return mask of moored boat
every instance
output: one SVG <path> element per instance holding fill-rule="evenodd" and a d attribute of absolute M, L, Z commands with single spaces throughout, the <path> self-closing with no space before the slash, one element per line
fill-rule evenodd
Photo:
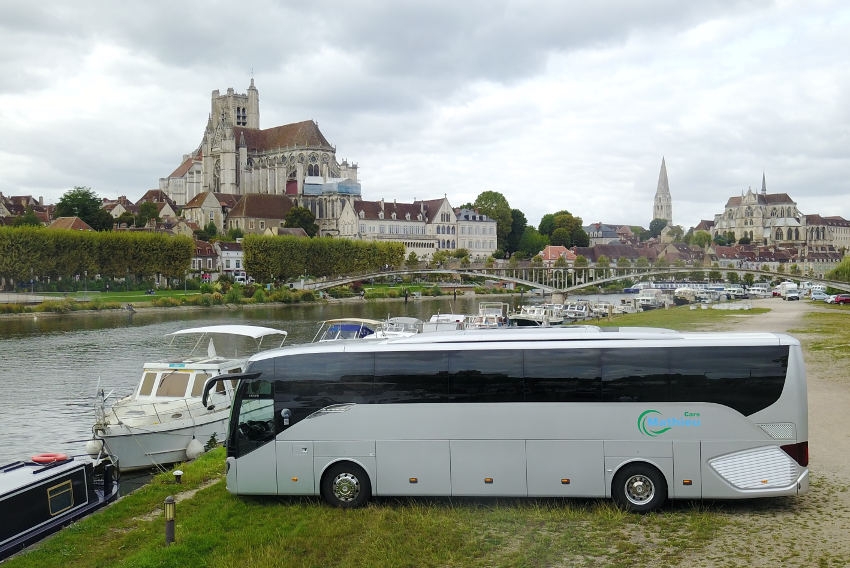
<path fill-rule="evenodd" d="M 519 311 L 509 315 L 508 318 L 509 325 L 513 326 L 528 327 L 539 327 L 556 326 L 564 323 L 563 304 L 542 304 L 540 305 L 523 305 Z"/>
<path fill-rule="evenodd" d="M 663 307 L 666 305 L 663 295 L 663 291 L 661 289 L 651 288 L 646 288 L 639 293 L 636 299 L 637 303 L 641 310 L 646 311 Z"/>
<path fill-rule="evenodd" d="M 173 339 L 189 336 L 195 343 L 189 355 L 146 363 L 139 383 L 132 394 L 108 406 L 110 395 L 99 389 L 92 440 L 86 446 L 91 456 L 103 451 L 112 456 L 120 471 L 148 469 L 197 457 L 207 447 L 225 439 L 234 385 L 230 382 L 219 383 L 208 406 L 202 405 L 200 393 L 207 379 L 221 374 L 242 372 L 249 356 L 264 349 L 282 346 L 288 332 L 272 328 L 246 325 L 217 325 L 181 330 L 167 335 Z M 273 341 L 262 341 L 274 337 Z"/>
<path fill-rule="evenodd" d="M 35 455 L 28 460 L 16 461 L 0 467 L 0 510 L 5 512 L 0 529 L 0 560 L 6 558 L 72 522 L 104 506 L 118 497 L 118 484 L 112 462 L 107 458 L 97 460 L 52 453 Z"/>
<path fill-rule="evenodd" d="M 581 302 L 569 303 L 565 303 L 562 310 L 565 321 L 572 322 L 582 321 L 591 317 L 591 311 L 590 306 L 587 302 L 579 301 Z"/>
<path fill-rule="evenodd" d="M 318 342 L 345 340 L 364 340 L 383 339 L 413 335 L 421 332 L 422 322 L 416 318 L 399 317 L 389 318 L 384 321 L 363 318 L 351 317 L 331 319 L 321 322 L 313 341 Z"/>
<path fill-rule="evenodd" d="M 496 328 L 508 325 L 507 317 L 509 309 L 509 304 L 502 302 L 485 301 L 487 302 L 480 302 L 478 308 L 478 314 L 468 317 L 464 327 L 468 329 Z"/>

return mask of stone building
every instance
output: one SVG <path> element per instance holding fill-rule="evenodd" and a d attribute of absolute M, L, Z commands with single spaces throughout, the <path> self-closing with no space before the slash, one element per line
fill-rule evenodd
<path fill-rule="evenodd" d="M 654 198 L 653 213 L 652 220 L 659 219 L 667 220 L 667 226 L 673 226 L 672 207 L 672 200 L 670 192 L 665 160 L 663 156 L 659 175 L 656 193 Z"/>
<path fill-rule="evenodd" d="M 159 187 L 179 206 L 186 205 L 203 192 L 241 196 L 252 194 L 287 195 L 295 204 L 313 212 L 322 235 L 340 235 L 338 220 L 344 207 L 360 197 L 360 186 L 357 180 L 357 165 L 337 160 L 335 147 L 328 142 L 315 122 L 310 120 L 264 129 L 260 129 L 259 94 L 252 78 L 247 93 L 236 93 L 231 87 L 223 94 L 216 90 L 212 92 L 210 114 L 199 148 L 184 156 L 182 163 L 167 177 L 160 179 Z"/>

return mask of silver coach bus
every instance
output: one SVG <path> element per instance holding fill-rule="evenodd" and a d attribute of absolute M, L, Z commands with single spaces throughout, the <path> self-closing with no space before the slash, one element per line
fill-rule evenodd
<path fill-rule="evenodd" d="M 358 507 L 374 496 L 469 496 L 612 497 L 620 507 L 640 512 L 658 509 L 669 499 L 744 498 L 795 495 L 809 490 L 806 374 L 799 341 L 789 335 L 770 333 L 689 333 L 650 328 L 577 327 L 506 329 L 430 333 L 383 341 L 340 341 L 283 348 L 254 355 L 243 374 L 218 376 L 207 381 L 206 392 L 219 380 L 239 380 L 227 437 L 226 484 L 230 493 L 248 495 L 319 495 L 339 507 Z"/>

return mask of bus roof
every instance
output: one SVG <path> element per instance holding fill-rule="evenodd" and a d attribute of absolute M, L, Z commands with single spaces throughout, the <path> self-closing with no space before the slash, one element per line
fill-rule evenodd
<path fill-rule="evenodd" d="M 641 341 L 673 345 L 680 343 L 691 345 L 738 345 L 799 344 L 798 340 L 789 335 L 771 332 L 685 332 L 662 328 L 638 327 L 602 327 L 590 325 L 577 326 L 497 328 L 493 329 L 471 329 L 421 333 L 409 336 L 361 342 L 329 342 L 304 344 L 291 346 L 284 350 L 276 349 L 265 351 L 254 356 L 251 360 L 260 360 L 284 354 L 289 355 L 313 353 L 342 352 L 429 350 L 443 348 L 455 350 L 460 349 L 496 349 L 525 348 L 546 343 L 553 346 L 557 344 L 593 344 L 599 348 L 599 342 L 619 342 L 619 346 L 626 346 L 631 343 Z"/>

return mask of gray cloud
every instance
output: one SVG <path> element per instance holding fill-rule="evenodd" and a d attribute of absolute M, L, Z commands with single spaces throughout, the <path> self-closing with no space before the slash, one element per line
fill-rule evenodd
<path fill-rule="evenodd" d="M 586 220 L 647 225 L 662 155 L 667 159 L 676 222 L 689 226 L 720 211 L 729 197 L 760 183 L 763 170 L 771 192 L 788 192 L 804 212 L 848 216 L 848 74 L 844 61 L 850 12 L 840 1 L 803 5 L 741 1 L 680 2 L 673 0 L 642 2 L 485 1 L 443 2 L 385 1 L 292 3 L 267 0 L 240 5 L 221 2 L 152 2 L 132 4 L 90 0 L 72 3 L 3 1 L 0 89 L 0 190 L 7 194 L 43 194 L 52 201 L 73 185 L 88 185 L 103 195 L 138 197 L 179 164 L 183 154 L 196 148 L 206 123 L 211 90 L 232 87 L 243 93 L 253 76 L 260 91 L 262 127 L 314 118 L 342 157 L 360 163 L 365 199 L 396 198 L 402 201 L 448 195 L 454 205 L 470 201 L 483 190 L 499 190 L 534 223 L 546 212 L 566 208 Z"/>

